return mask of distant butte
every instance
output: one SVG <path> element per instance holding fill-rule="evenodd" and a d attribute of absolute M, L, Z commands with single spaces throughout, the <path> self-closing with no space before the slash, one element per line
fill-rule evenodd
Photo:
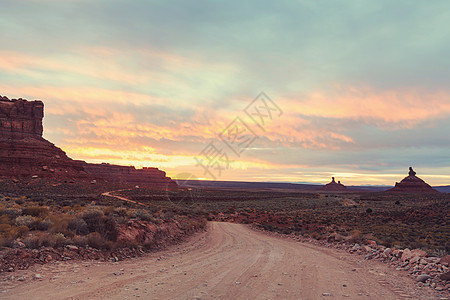
<path fill-rule="evenodd" d="M 21 98 L 13 99 L 0 95 L 0 177 L 19 178 L 44 178 L 56 180 L 69 180 L 82 179 L 87 180 L 98 179 L 111 182 L 157 186 L 161 187 L 165 186 L 176 187 L 176 183 L 166 176 L 166 172 L 153 168 L 134 169 L 134 167 L 103 164 L 92 164 L 81 161 L 76 161 L 68 157 L 64 151 L 42 137 L 43 131 L 44 103 L 38 100 L 30 101 Z"/>
<path fill-rule="evenodd" d="M 346 186 L 342 185 L 340 181 L 336 182 L 335 179 L 335 177 L 332 177 L 332 181 L 321 188 L 322 190 L 329 191 L 345 191 L 347 190 Z"/>
<path fill-rule="evenodd" d="M 416 172 L 410 166 L 408 176 L 403 179 L 399 182 L 396 182 L 395 187 L 386 191 L 388 192 L 411 193 L 438 193 L 440 192 L 434 189 L 428 184 L 420 178 L 416 176 Z"/>

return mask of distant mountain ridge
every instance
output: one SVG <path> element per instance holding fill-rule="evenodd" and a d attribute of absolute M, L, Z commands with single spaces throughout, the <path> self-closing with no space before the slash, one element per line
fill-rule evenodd
<path fill-rule="evenodd" d="M 199 180 L 182 180 L 178 179 L 177 182 L 180 186 L 194 187 L 217 188 L 244 189 L 283 189 L 294 190 L 315 191 L 320 192 L 324 185 L 312 183 L 298 183 L 276 182 L 257 182 L 235 181 L 221 181 Z M 347 191 L 352 192 L 356 191 L 377 192 L 382 192 L 390 189 L 394 186 L 380 185 L 363 185 L 359 186 L 347 186 Z M 448 193 L 450 192 L 450 185 L 448 186 L 444 186 L 432 187 L 441 192 Z"/>

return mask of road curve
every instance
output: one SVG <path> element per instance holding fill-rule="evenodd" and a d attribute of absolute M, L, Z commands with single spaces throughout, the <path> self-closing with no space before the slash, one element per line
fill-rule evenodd
<path fill-rule="evenodd" d="M 26 271 L 16 271 L 15 278 L 23 276 L 26 281 L 6 280 L 2 282 L 2 299 L 197 299 L 374 299 L 406 299 L 416 298 L 405 288 L 409 283 L 409 278 L 390 276 L 385 265 L 373 262 L 362 261 L 360 257 L 335 250 L 331 250 L 293 241 L 289 239 L 271 236 L 261 232 L 255 231 L 244 225 L 227 223 L 209 222 L 207 231 L 197 234 L 184 243 L 161 252 L 152 253 L 143 257 L 115 263 L 91 261 L 83 262 L 59 262 L 42 266 L 35 266 Z M 33 279 L 38 272 L 43 279 Z"/>

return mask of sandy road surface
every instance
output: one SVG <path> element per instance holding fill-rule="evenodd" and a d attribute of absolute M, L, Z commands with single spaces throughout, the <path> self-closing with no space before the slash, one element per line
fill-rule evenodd
<path fill-rule="evenodd" d="M 425 297 L 427 290 L 421 291 L 422 295 L 415 294 L 413 281 L 399 274 L 380 263 L 361 260 L 361 257 L 297 242 L 284 238 L 274 237 L 251 229 L 244 225 L 225 223 L 209 222 L 207 231 L 195 235 L 183 244 L 171 247 L 167 250 L 131 260 L 114 263 L 90 261 L 62 262 L 40 266 L 35 266 L 25 271 L 3 274 L 0 298 L 5 299 L 149 299 L 409 299 L 429 299 L 431 294 Z M 32 279 L 36 274 L 40 274 L 43 279 Z M 26 280 L 21 282 L 16 279 L 22 275 Z M 15 276 L 14 280 L 6 279 L 11 275 Z"/>

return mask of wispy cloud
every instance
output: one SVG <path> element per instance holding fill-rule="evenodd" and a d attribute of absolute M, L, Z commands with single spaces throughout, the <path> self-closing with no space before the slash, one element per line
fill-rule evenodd
<path fill-rule="evenodd" d="M 450 38 L 450 2 L 437 0 L 432 5 L 385 1 L 342 2 L 328 1 L 324 4 L 316 1 L 286 2 L 261 1 L 257 4 L 228 1 L 193 2 L 179 1 L 172 2 L 104 0 L 96 1 L 2 1 L 0 16 L 0 39 L 5 42 L 0 46 L 0 94 L 31 99 L 42 99 L 45 103 L 44 136 L 78 159 L 162 167 L 172 175 L 182 172 L 199 172 L 194 159 L 207 143 L 217 140 L 217 135 L 237 116 L 243 116 L 242 109 L 263 89 L 284 111 L 283 116 L 268 125 L 255 142 L 224 174 L 222 179 L 305 181 L 326 182 L 331 174 L 338 174 L 352 182 L 393 183 L 391 174 L 401 174 L 410 164 L 423 168 L 431 183 L 448 183 L 448 173 L 450 141 L 446 132 L 450 131 Z"/>

